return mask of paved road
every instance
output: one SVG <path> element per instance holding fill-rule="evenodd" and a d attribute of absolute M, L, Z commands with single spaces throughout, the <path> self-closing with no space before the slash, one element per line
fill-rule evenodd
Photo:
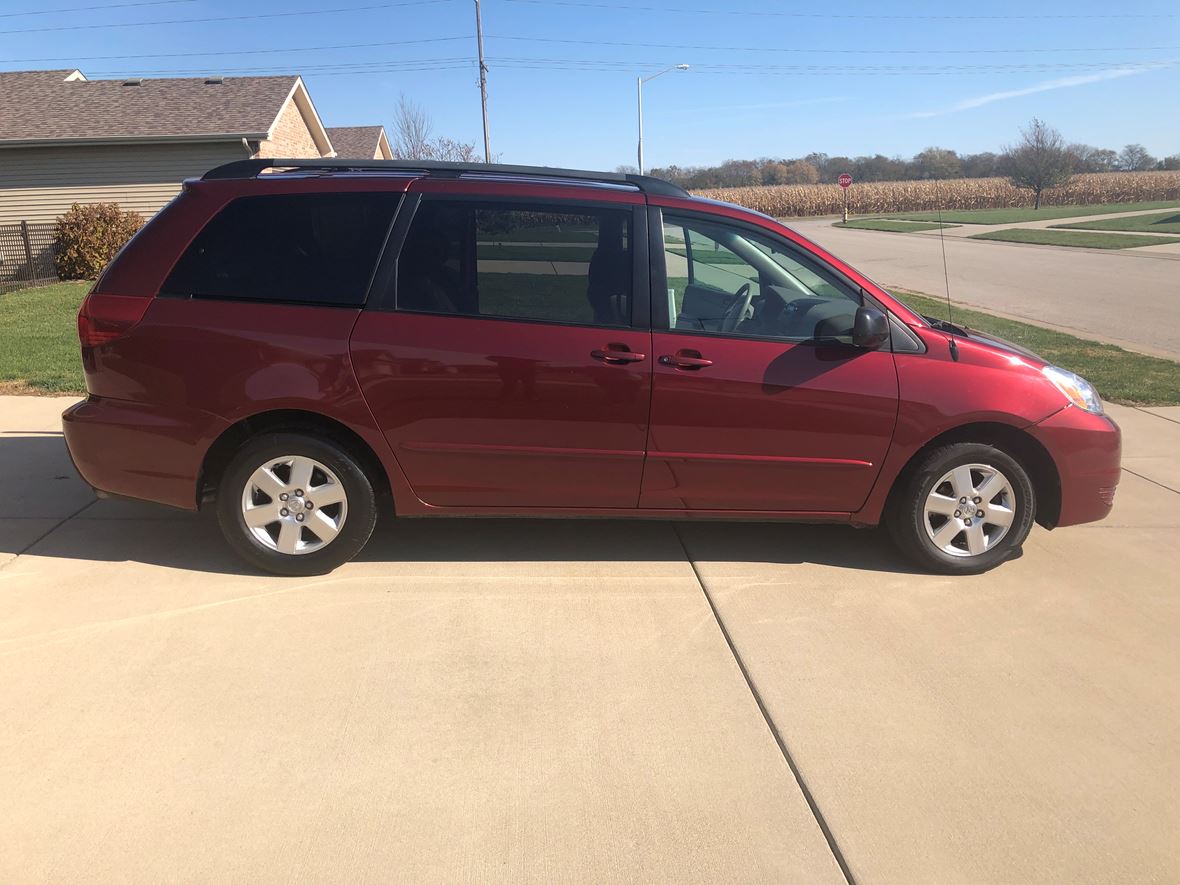
<path fill-rule="evenodd" d="M 55 882 L 845 882 L 838 855 L 856 883 L 1173 882 L 1180 860 L 1180 654 L 1176 575 L 1180 570 L 1180 410 L 1115 410 L 1126 431 L 1127 470 L 1113 516 L 1102 525 L 1033 534 L 1021 559 L 974 579 L 911 575 L 877 533 L 846 528 L 557 521 L 404 522 L 378 536 L 362 559 L 323 579 L 282 579 L 246 574 L 226 552 L 210 519 L 93 498 L 73 475 L 56 429 L 63 399 L 0 398 L 0 883 Z"/>
<path fill-rule="evenodd" d="M 1002 243 L 946 237 L 945 245 L 952 300 L 958 303 L 1056 327 L 1094 339 L 1115 343 L 1134 350 L 1180 360 L 1180 256 Z M 941 246 L 938 237 L 834 228 L 831 219 L 806 219 L 787 222 L 795 229 L 869 275 L 880 284 L 943 296 L 945 287 Z"/>

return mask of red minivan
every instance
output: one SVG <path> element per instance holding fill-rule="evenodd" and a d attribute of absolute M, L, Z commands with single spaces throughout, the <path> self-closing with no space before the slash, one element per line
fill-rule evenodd
<path fill-rule="evenodd" d="M 357 554 L 372 534 L 379 510 L 404 516 L 591 516 L 805 521 L 887 526 L 903 552 L 925 568 L 946 573 L 978 572 L 1000 563 L 1022 544 L 1035 520 L 1049 529 L 1100 519 L 1109 513 L 1120 474 L 1120 434 L 1088 382 L 1006 342 L 917 315 L 868 279 L 770 217 L 701 198 L 653 177 L 541 168 L 409 162 L 263 159 L 230 163 L 193 182 L 125 247 L 88 294 L 77 316 L 88 397 L 62 415 L 68 447 L 80 473 L 100 494 L 132 497 L 191 510 L 214 505 L 229 544 L 255 567 L 292 576 L 327 572 Z"/>

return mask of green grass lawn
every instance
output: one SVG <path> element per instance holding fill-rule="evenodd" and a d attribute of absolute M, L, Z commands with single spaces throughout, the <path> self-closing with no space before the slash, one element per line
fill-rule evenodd
<path fill-rule="evenodd" d="M 749 266 L 748 262 L 733 253 L 719 249 L 709 249 L 694 245 L 692 252 L 695 262 L 710 265 L 730 265 Z M 665 247 L 668 253 L 684 257 L 688 256 L 687 248 Z"/>
<path fill-rule="evenodd" d="M 596 244 L 599 236 L 597 225 L 537 225 L 525 227 L 518 227 L 503 231 L 480 230 L 477 235 L 479 243 L 504 242 L 546 242 L 589 243 Z"/>
<path fill-rule="evenodd" d="M 1065 333 L 956 306 L 953 310 L 953 320 L 956 324 L 996 335 L 1033 351 L 1052 363 L 1068 369 L 1088 379 L 1105 399 L 1122 403 L 1144 405 L 1180 405 L 1180 362 L 1133 353 L 1116 346 L 1083 339 Z M 947 319 L 947 304 L 945 300 L 903 291 L 893 293 L 921 315 Z"/>
<path fill-rule="evenodd" d="M 1180 207 L 1180 200 L 1103 204 L 1075 206 L 1043 206 L 1039 210 L 1023 207 L 991 209 L 965 210 L 944 210 L 941 214 L 942 221 L 963 224 L 998 224 L 1075 217 L 1132 211 Z M 891 213 L 888 218 L 922 221 L 938 221 L 938 211 Z"/>
<path fill-rule="evenodd" d="M 79 304 L 90 286 L 90 282 L 71 282 L 30 289 L 24 289 L 0 295 L 0 388 L 7 383 L 17 387 L 25 385 L 42 392 L 65 393 L 78 393 L 84 390 L 76 323 L 76 315 Z"/>
<path fill-rule="evenodd" d="M 1123 231 L 1134 231 L 1161 234 L 1169 233 L 1180 234 L 1180 212 L 1166 212 L 1156 214 L 1096 220 L 1052 226 L 1056 228 Z"/>
<path fill-rule="evenodd" d="M 913 232 L 939 229 L 939 222 L 913 222 L 890 218 L 864 218 L 851 220 L 847 222 L 837 222 L 832 226 L 840 228 L 862 229 L 892 232 Z M 956 227 L 961 225 L 944 223 L 940 226 L 944 229 Z"/>
<path fill-rule="evenodd" d="M 981 239 L 1020 243 L 1051 245 L 1085 248 L 1112 249 L 1122 249 L 1172 243 L 1180 243 L 1180 238 L 1083 231 L 1071 231 L 1052 229 L 1030 229 L 1014 228 L 971 235 L 971 239 Z"/>
<path fill-rule="evenodd" d="M 478 258 L 485 260 L 544 261 L 560 261 L 589 262 L 596 248 L 595 244 L 589 244 L 585 246 L 567 245 L 541 247 L 495 244 L 497 245 L 481 244 L 478 248 Z"/>

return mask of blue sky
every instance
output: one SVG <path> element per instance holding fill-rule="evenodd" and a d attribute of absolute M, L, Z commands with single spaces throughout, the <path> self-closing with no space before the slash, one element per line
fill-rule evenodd
<path fill-rule="evenodd" d="M 1092 1 L 976 4 L 857 2 L 833 5 L 747 0 L 722 5 L 696 0 L 484 0 L 483 13 L 489 74 L 492 147 L 505 162 L 608 168 L 635 161 L 635 77 L 685 62 L 691 70 L 666 74 L 645 87 L 645 150 L 647 166 L 712 164 L 732 157 L 881 153 L 907 156 L 933 144 L 967 152 L 1000 149 L 1033 115 L 1043 118 L 1069 139 L 1117 149 L 1129 142 L 1143 143 L 1156 157 L 1180 153 L 1180 6 L 1164 0 L 1119 4 Z M 474 142 L 481 140 L 473 6 L 469 0 L 383 0 L 337 0 L 240 3 L 227 0 L 0 0 L 0 70 L 80 66 L 89 76 L 235 74 L 242 68 L 303 74 L 326 125 L 390 124 L 400 93 L 429 109 L 438 133 Z M 109 27 L 103 25 L 217 17 L 229 20 Z M 114 5 L 135 5 L 35 15 L 20 14 L 32 10 Z"/>

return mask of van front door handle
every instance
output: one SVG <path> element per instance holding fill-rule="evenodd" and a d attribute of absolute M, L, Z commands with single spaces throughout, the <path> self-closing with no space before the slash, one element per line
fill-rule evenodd
<path fill-rule="evenodd" d="M 682 350 L 673 355 L 662 355 L 658 360 L 660 364 L 678 369 L 697 370 L 714 365 L 713 361 L 702 357 L 698 351 L 692 350 Z"/>

